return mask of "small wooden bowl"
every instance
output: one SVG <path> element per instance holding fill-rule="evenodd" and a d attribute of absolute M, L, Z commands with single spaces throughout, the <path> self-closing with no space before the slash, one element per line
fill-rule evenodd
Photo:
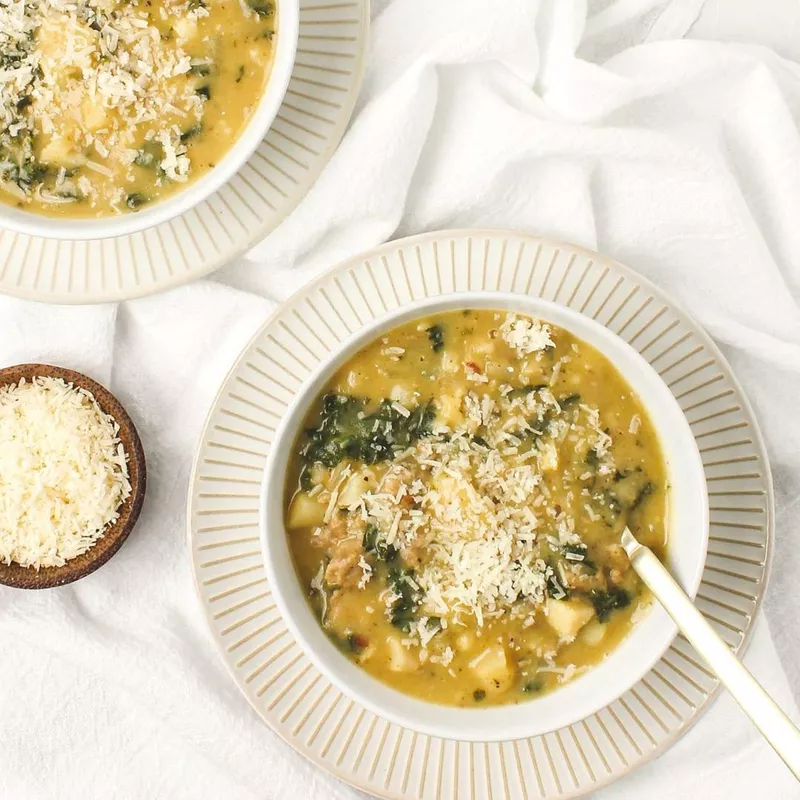
<path fill-rule="evenodd" d="M 119 437 L 127 455 L 131 493 L 120 508 L 119 518 L 88 551 L 68 561 L 61 567 L 43 567 L 38 570 L 13 563 L 9 565 L 0 562 L 0 584 L 22 589 L 41 589 L 61 586 L 75 581 L 93 572 L 108 561 L 119 549 L 137 522 L 144 500 L 146 488 L 146 468 L 144 452 L 138 433 L 130 417 L 116 398 L 104 387 L 82 374 L 71 370 L 44 364 L 23 364 L 0 370 L 0 387 L 18 383 L 23 378 L 29 380 L 35 377 L 60 378 L 91 393 L 104 413 L 112 417 L 119 426 Z"/>

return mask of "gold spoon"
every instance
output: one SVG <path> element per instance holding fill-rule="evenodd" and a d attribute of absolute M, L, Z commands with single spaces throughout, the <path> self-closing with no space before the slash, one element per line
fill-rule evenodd
<path fill-rule="evenodd" d="M 621 541 L 635 571 L 672 618 L 684 635 L 793 773 L 800 781 L 800 731 L 737 658 L 695 606 L 672 576 L 649 548 L 639 543 L 626 526 Z"/>

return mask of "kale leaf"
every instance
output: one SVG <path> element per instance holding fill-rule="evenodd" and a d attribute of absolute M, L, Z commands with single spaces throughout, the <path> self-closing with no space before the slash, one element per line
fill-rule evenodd
<path fill-rule="evenodd" d="M 656 488 L 654 484 L 649 481 L 643 485 L 638 492 L 634 500 L 630 506 L 630 510 L 632 511 L 638 508 L 642 503 Z"/>
<path fill-rule="evenodd" d="M 136 193 L 131 193 L 126 196 L 126 204 L 128 208 L 135 210 L 146 204 L 149 200 L 149 198 L 146 194 L 135 192 Z"/>
<path fill-rule="evenodd" d="M 342 394 L 328 394 L 323 399 L 320 420 L 317 426 L 306 430 L 307 441 L 300 452 L 306 463 L 320 463 L 330 468 L 347 458 L 367 464 L 371 464 L 392 458 L 395 450 L 407 447 L 423 437 L 431 434 L 431 427 L 435 414 L 432 403 L 418 407 L 407 417 L 400 413 L 389 400 L 383 400 L 377 410 L 370 414 L 365 413 L 365 400 Z"/>
<path fill-rule="evenodd" d="M 397 556 L 397 551 L 395 547 L 389 544 L 380 535 L 379 529 L 373 524 L 368 524 L 363 535 L 363 545 L 365 552 L 373 555 L 381 561 L 388 563 L 393 562 Z"/>
<path fill-rule="evenodd" d="M 589 593 L 589 598 L 595 609 L 598 621 L 603 622 L 607 621 L 613 611 L 626 607 L 630 604 L 631 599 L 628 593 L 623 589 L 617 587 L 613 587 L 605 591 L 596 590 Z"/>
<path fill-rule="evenodd" d="M 202 123 L 196 123 L 181 133 L 180 138 L 181 143 L 187 143 L 187 142 L 201 133 L 203 129 Z"/>
<path fill-rule="evenodd" d="M 582 396 L 578 393 L 573 393 L 563 397 L 558 398 L 558 402 L 562 409 L 568 408 L 580 402 Z"/>
<path fill-rule="evenodd" d="M 429 339 L 433 350 L 436 353 L 440 352 L 444 347 L 444 332 L 442 326 L 437 324 L 430 327 L 426 330 Z"/>
<path fill-rule="evenodd" d="M 421 599 L 420 592 L 413 580 L 413 571 L 399 567 L 390 569 L 387 582 L 393 594 L 397 596 L 390 608 L 390 618 L 391 624 L 404 632 L 409 633 Z"/>

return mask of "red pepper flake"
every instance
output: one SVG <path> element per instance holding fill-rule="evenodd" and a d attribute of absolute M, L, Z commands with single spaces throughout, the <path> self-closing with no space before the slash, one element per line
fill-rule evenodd
<path fill-rule="evenodd" d="M 347 642 L 349 647 L 352 652 L 359 653 L 363 651 L 369 644 L 368 638 L 361 634 L 350 634 L 347 638 Z"/>
<path fill-rule="evenodd" d="M 465 362 L 465 366 L 472 372 L 482 374 L 482 369 L 478 364 L 473 361 Z"/>

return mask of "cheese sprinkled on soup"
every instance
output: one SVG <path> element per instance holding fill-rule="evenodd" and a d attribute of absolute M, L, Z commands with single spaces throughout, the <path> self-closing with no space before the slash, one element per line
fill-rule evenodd
<path fill-rule="evenodd" d="M 177 190 L 215 165 L 235 141 L 259 100 L 269 72 L 273 51 L 274 3 L 257 0 L 0 0 L 0 201 L 50 216 L 97 217 L 138 209 Z"/>
<path fill-rule="evenodd" d="M 618 542 L 626 524 L 663 558 L 665 544 L 666 472 L 656 434 L 638 398 L 606 358 L 564 330 L 524 316 L 491 311 L 450 312 L 396 328 L 355 356 L 335 375 L 307 419 L 291 463 L 286 519 L 293 559 L 324 629 L 356 663 L 378 678 L 411 695 L 443 704 L 464 705 L 517 702 L 556 688 L 604 658 L 626 634 L 651 601 Z"/>

